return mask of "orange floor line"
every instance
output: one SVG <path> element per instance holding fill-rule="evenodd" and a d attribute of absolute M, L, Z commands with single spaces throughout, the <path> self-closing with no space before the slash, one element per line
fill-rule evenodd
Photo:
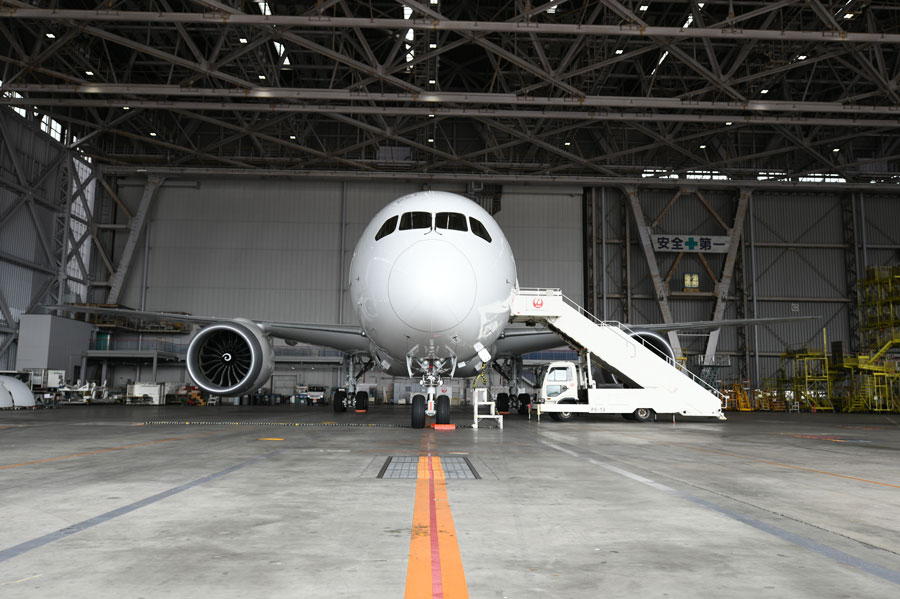
<path fill-rule="evenodd" d="M 405 599 L 467 599 L 469 595 L 448 499 L 444 474 L 439 458 L 428 456 L 420 456 L 417 471 L 417 480 L 405 594 Z"/>

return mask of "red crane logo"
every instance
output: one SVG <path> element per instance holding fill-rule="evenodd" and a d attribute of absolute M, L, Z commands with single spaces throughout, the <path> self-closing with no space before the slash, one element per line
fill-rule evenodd
<path fill-rule="evenodd" d="M 543 303 L 544 303 L 542 298 L 534 298 L 532 304 L 533 302 L 533 307 L 537 309 L 541 309 L 543 307 Z"/>

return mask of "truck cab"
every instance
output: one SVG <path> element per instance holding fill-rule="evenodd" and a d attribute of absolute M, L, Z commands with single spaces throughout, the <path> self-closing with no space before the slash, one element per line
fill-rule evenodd
<path fill-rule="evenodd" d="M 573 362 L 558 361 L 550 363 L 542 367 L 539 378 L 541 382 L 537 394 L 539 403 L 550 404 L 579 403 L 578 388 L 588 386 L 587 382 L 582 380 L 579 370 Z"/>

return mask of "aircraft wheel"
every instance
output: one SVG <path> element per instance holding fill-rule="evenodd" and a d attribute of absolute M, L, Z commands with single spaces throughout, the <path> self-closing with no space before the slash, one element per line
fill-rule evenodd
<path fill-rule="evenodd" d="M 355 410 L 367 410 L 369 401 L 368 393 L 365 391 L 357 391 L 355 398 Z"/>
<path fill-rule="evenodd" d="M 345 402 L 346 396 L 346 390 L 338 390 L 334 392 L 333 403 L 334 413 L 346 412 Z"/>
<path fill-rule="evenodd" d="M 444 394 L 437 397 L 436 410 L 436 424 L 450 424 L 450 398 Z"/>
<path fill-rule="evenodd" d="M 497 411 L 501 413 L 505 413 L 509 412 L 509 408 L 510 402 L 508 393 L 498 393 L 496 397 L 496 407 Z"/>
<path fill-rule="evenodd" d="M 412 404 L 411 427 L 415 429 L 420 429 L 424 428 L 426 415 L 425 413 L 426 409 L 426 401 L 423 395 L 414 395 Z"/>
<path fill-rule="evenodd" d="M 521 415 L 526 415 L 528 411 L 528 405 L 530 402 L 530 395 L 522 393 L 518 395 L 518 413 Z"/>
<path fill-rule="evenodd" d="M 653 418 L 654 414 L 653 410 L 648 408 L 638 408 L 632 414 L 635 420 L 639 422 L 645 422 L 649 421 Z"/>

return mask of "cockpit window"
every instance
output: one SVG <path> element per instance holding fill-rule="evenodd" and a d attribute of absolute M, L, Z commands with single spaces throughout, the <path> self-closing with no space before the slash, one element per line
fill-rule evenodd
<path fill-rule="evenodd" d="M 484 226 L 481 222 L 474 218 L 471 217 L 469 218 L 472 232 L 476 235 L 480 237 L 490 243 L 492 240 L 489 234 Z"/>
<path fill-rule="evenodd" d="M 409 212 L 403 214 L 400 219 L 399 230 L 422 229 L 430 229 L 432 226 L 432 214 L 428 212 Z"/>
<path fill-rule="evenodd" d="M 445 229 L 461 231 L 467 231 L 466 219 L 465 215 L 459 213 L 441 212 L 436 215 L 435 223 L 437 229 Z"/>
<path fill-rule="evenodd" d="M 386 221 L 375 235 L 375 240 L 377 241 L 390 234 L 395 231 L 398 219 L 398 216 L 393 216 Z"/>

